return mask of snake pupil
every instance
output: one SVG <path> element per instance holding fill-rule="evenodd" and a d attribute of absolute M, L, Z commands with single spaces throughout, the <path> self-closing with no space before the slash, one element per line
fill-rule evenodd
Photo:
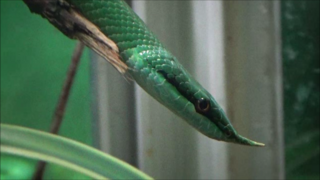
<path fill-rule="evenodd" d="M 201 112 L 205 112 L 209 110 L 210 104 L 211 103 L 207 100 L 203 98 L 202 98 L 198 100 L 197 105 L 197 110 Z"/>

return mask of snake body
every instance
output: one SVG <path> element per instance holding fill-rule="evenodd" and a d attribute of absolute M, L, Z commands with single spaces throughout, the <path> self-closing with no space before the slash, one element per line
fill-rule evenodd
<path fill-rule="evenodd" d="M 255 146 L 263 146 L 263 143 L 258 143 L 243 137 L 236 132 L 222 109 L 211 95 L 190 75 L 170 52 L 165 49 L 165 48 L 156 37 L 146 26 L 143 22 L 123 0 L 66 0 L 86 18 L 94 24 L 109 38 L 118 46 L 120 58 L 128 67 L 128 72 L 139 85 L 154 98 L 182 118 L 199 131 L 210 138 L 223 141 Z"/>

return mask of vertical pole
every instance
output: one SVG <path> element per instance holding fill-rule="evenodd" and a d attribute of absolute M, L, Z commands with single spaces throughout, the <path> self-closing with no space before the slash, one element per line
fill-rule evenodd
<path fill-rule="evenodd" d="M 231 120 L 238 132 L 245 136 L 266 144 L 265 148 L 249 148 L 244 146 L 232 145 L 228 145 L 230 154 L 229 163 L 230 179 L 284 179 L 283 140 L 283 131 L 282 124 L 283 120 L 282 109 L 282 85 L 281 58 L 280 49 L 281 43 L 280 30 L 279 1 L 229 1 L 225 3 L 225 27 L 226 33 L 225 38 L 227 82 L 228 103 L 229 109 L 228 113 Z"/>
<path fill-rule="evenodd" d="M 224 42 L 223 1 L 193 1 L 193 14 L 192 18 L 194 33 L 194 44 L 195 56 L 194 60 L 195 66 L 195 76 L 199 81 L 214 97 L 224 110 L 227 108 L 226 85 L 225 73 Z M 198 179 L 228 179 L 228 174 L 227 170 L 228 162 L 227 143 L 215 141 L 206 137 L 201 134 L 198 134 L 198 141 L 197 145 L 198 155 L 198 168 L 199 170 Z"/>

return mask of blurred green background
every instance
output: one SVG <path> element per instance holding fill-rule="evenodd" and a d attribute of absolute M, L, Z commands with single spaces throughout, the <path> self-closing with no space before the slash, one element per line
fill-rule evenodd
<path fill-rule="evenodd" d="M 49 130 L 51 121 L 66 74 L 71 58 L 76 41 L 69 39 L 56 29 L 46 20 L 35 14 L 31 14 L 27 6 L 21 1 L 17 1 L 1 0 L 1 123 L 14 124 L 33 128 L 46 131 Z M 88 50 L 86 50 L 81 60 L 74 84 L 72 88 L 63 123 L 59 134 L 90 145 L 92 143 L 89 83 L 89 61 Z M 36 161 L 29 160 L 5 155 L 1 155 L 1 179 L 12 179 L 12 177 L 31 177 Z M 77 179 L 85 177 L 76 173 L 71 172 L 64 168 L 50 165 L 45 174 L 45 179 L 51 179 L 54 173 L 56 179 L 63 179 L 68 175 Z"/>
<path fill-rule="evenodd" d="M 1 123 L 9 123 L 47 131 L 50 126 L 53 112 L 55 108 L 75 44 L 75 41 L 67 38 L 44 19 L 37 15 L 31 14 L 26 5 L 21 1 L 1 0 Z M 284 111 L 286 174 L 287 179 L 319 179 L 319 131 L 319 18 L 319 1 L 281 1 L 283 71 L 284 89 Z M 89 78 L 89 60 L 88 51 L 86 50 L 80 64 L 65 115 L 65 120 L 60 131 L 60 135 L 91 145 L 92 145 Z M 1 155 L 1 179 L 9 179 L 23 177 L 31 177 L 36 161 L 12 156 Z M 75 179 L 82 179 L 86 177 L 58 166 L 50 165 L 45 174 L 45 179 L 50 179 L 54 176 L 58 179 L 64 179 L 71 176 Z"/>
<path fill-rule="evenodd" d="M 319 136 L 320 132 L 319 123 L 319 76 L 320 72 L 319 63 L 319 1 L 282 1 L 281 6 L 282 33 L 283 75 L 284 101 L 285 152 L 286 172 L 287 179 L 319 179 L 319 163 L 320 155 Z"/>

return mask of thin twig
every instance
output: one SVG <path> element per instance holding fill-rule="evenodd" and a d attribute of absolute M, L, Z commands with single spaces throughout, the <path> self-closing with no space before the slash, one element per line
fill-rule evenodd
<path fill-rule="evenodd" d="M 50 132 L 54 134 L 57 134 L 58 132 L 63 119 L 64 114 L 70 92 L 71 87 L 72 87 L 75 74 L 82 54 L 84 47 L 84 45 L 80 42 L 79 41 L 73 53 L 71 63 L 68 70 L 66 79 L 63 86 L 59 99 L 59 101 L 56 107 L 51 125 Z M 33 176 L 33 180 L 40 180 L 42 179 L 46 163 L 42 161 L 38 161 L 37 168 Z"/>

